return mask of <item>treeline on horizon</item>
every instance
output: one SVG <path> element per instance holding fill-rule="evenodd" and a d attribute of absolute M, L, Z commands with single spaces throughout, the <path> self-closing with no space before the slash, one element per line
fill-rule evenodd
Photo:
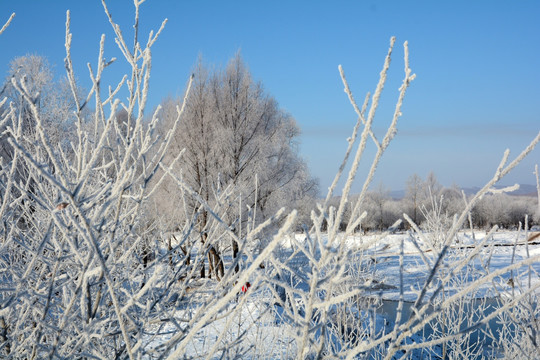
<path fill-rule="evenodd" d="M 403 214 L 407 214 L 411 219 L 423 229 L 429 229 L 429 218 L 436 217 L 442 219 L 449 227 L 452 223 L 454 215 L 459 214 L 465 209 L 466 203 L 473 195 L 468 194 L 458 186 L 445 187 L 439 183 L 435 174 L 431 171 L 424 180 L 417 174 L 412 175 L 407 179 L 406 188 L 403 196 L 399 198 L 393 197 L 391 191 L 381 183 L 374 189 L 368 191 L 363 203 L 366 215 L 360 226 L 355 230 L 364 232 L 389 230 L 399 219 L 403 220 L 397 230 L 407 229 L 407 223 L 403 218 Z M 506 229 L 530 228 L 540 224 L 539 200 L 534 195 L 513 195 L 509 192 L 494 189 L 492 193 L 486 195 L 473 207 L 467 227 L 472 226 L 477 229 L 489 229 L 495 226 Z M 344 218 L 340 226 L 342 230 L 346 228 L 350 219 L 350 209 L 346 209 Z M 336 206 L 342 200 L 338 195 L 330 200 L 330 205 Z M 354 203 L 358 195 L 352 195 L 350 203 Z"/>

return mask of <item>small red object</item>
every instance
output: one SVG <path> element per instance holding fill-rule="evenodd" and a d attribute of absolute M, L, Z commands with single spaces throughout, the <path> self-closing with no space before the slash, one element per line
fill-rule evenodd
<path fill-rule="evenodd" d="M 245 282 L 247 283 L 243 285 L 241 289 L 243 293 L 246 293 L 247 291 L 251 286 L 252 285 L 248 282 Z"/>

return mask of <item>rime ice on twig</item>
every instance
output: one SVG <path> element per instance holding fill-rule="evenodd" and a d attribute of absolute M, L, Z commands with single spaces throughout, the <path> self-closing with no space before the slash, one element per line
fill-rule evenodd
<path fill-rule="evenodd" d="M 11 15 L 4 25 L 0 29 L 0 35 L 6 30 L 15 16 L 15 13 L 12 13 Z"/>

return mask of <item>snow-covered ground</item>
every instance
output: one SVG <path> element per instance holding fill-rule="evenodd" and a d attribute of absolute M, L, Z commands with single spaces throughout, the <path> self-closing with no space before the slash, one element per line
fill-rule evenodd
<path fill-rule="evenodd" d="M 350 236 L 346 239 L 346 246 L 353 251 L 358 248 L 363 248 L 363 244 L 372 243 L 363 253 L 363 258 L 372 273 L 364 285 L 373 287 L 375 293 L 386 300 L 398 300 L 400 295 L 400 281 L 403 281 L 404 301 L 416 301 L 418 290 L 425 283 L 440 251 L 430 245 L 431 234 L 395 233 L 386 235 L 374 234 Z M 459 274 L 460 286 L 475 280 L 481 275 L 500 270 L 512 264 L 540 254 L 540 238 L 528 243 L 526 239 L 531 237 L 533 233 L 521 231 L 497 231 L 492 233 L 463 231 L 458 233 L 445 255 L 443 263 L 439 270 L 439 276 L 449 275 L 456 263 L 465 260 L 473 252 L 478 252 L 461 271 L 453 274 L 456 280 Z M 508 289 L 514 286 L 529 284 L 529 276 L 532 285 L 540 281 L 540 262 L 534 262 L 530 267 L 524 266 L 514 271 L 503 274 L 495 280 L 498 285 Z M 488 297 L 496 295 L 491 292 L 493 283 L 479 288 L 475 291 L 476 297 Z M 403 253 L 403 280 L 400 279 L 400 266 L 399 262 L 401 253 Z M 301 242 L 305 240 L 305 235 L 297 234 L 296 241 Z M 291 243 L 284 240 L 282 246 L 290 249 Z M 480 251 L 476 250 L 476 245 L 481 245 Z"/>
<path fill-rule="evenodd" d="M 434 250 L 420 236 L 408 234 L 390 234 L 379 240 L 368 254 L 373 261 L 374 280 L 381 283 L 388 285 L 378 292 L 384 300 L 399 300 L 400 276 L 400 268 L 399 261 L 401 250 L 401 245 L 403 241 L 403 278 L 404 300 L 409 301 L 416 300 L 418 290 L 425 282 L 438 255 L 438 251 Z M 453 266 L 475 250 L 475 245 L 484 243 L 478 255 L 473 257 L 462 270 L 454 274 L 456 280 L 461 281 L 455 285 L 461 287 L 465 284 L 473 281 L 482 275 L 499 270 L 532 256 L 540 254 L 540 245 L 536 242 L 528 245 L 525 232 L 509 231 L 501 231 L 491 234 L 487 240 L 485 232 L 477 232 L 473 235 L 469 232 L 460 232 L 448 251 L 440 271 L 443 276 L 453 271 Z M 514 286 L 529 284 L 529 267 L 522 267 L 513 273 L 513 281 L 510 281 L 512 275 L 509 271 L 494 280 L 500 287 L 510 289 L 513 282 Z M 475 291 L 475 297 L 488 297 L 497 295 L 492 292 L 493 284 L 485 284 Z M 531 283 L 540 283 L 540 262 L 531 264 Z M 348 239 L 349 246 L 353 247 L 363 241 L 370 241 L 375 235 L 360 237 L 355 237 Z M 422 257 L 411 239 L 416 241 L 418 247 L 424 251 Z M 425 234 L 425 240 L 429 239 L 430 234 Z"/>
<path fill-rule="evenodd" d="M 349 237 L 346 241 L 346 247 L 352 251 L 367 242 L 373 242 L 373 246 L 364 251 L 359 266 L 366 270 L 357 284 L 367 290 L 364 295 L 375 299 L 369 309 L 351 308 L 352 318 L 341 319 L 329 317 L 330 329 L 325 335 L 337 350 L 343 345 L 343 336 L 355 337 L 353 328 L 361 326 L 364 336 L 379 336 L 390 333 L 394 329 L 395 313 L 401 297 L 405 302 L 403 319 L 410 317 L 410 309 L 429 276 L 440 251 L 428 244 L 431 234 L 416 235 L 411 233 L 381 235 L 375 234 Z M 211 354 L 210 358 L 265 358 L 287 359 L 297 356 L 298 331 L 282 307 L 274 303 L 268 284 L 260 283 L 245 294 L 240 294 L 195 334 L 185 347 L 183 354 L 190 358 L 206 357 Z M 440 284 L 444 283 L 444 294 L 449 297 L 481 277 L 540 253 L 540 246 L 537 242 L 527 243 L 526 238 L 530 234 L 514 231 L 498 231 L 486 237 L 486 232 L 460 232 L 447 252 L 431 286 L 427 289 L 426 298 L 430 297 Z M 503 272 L 492 280 L 470 291 L 468 297 L 474 301 L 481 299 L 494 299 L 501 294 L 528 288 L 540 282 L 540 261 L 520 267 L 513 271 Z M 197 318 L 196 313 L 204 310 L 211 301 L 203 296 L 193 303 L 174 299 L 174 317 L 185 319 Z M 162 343 L 178 334 L 178 328 L 170 324 L 158 330 L 160 334 L 149 341 L 159 355 Z M 426 356 L 441 356 L 441 344 L 426 349 L 418 349 L 409 353 L 409 358 L 420 359 Z M 423 333 L 410 336 L 403 341 L 407 344 L 420 343 L 434 331 L 430 328 Z M 483 307 L 478 316 L 484 316 L 493 311 L 495 301 L 477 303 Z M 282 256 L 293 247 L 290 241 L 284 241 L 281 245 Z M 293 263 L 301 270 L 307 259 L 299 255 Z M 294 306 L 302 312 L 303 303 L 296 297 Z M 482 333 L 478 331 L 473 333 L 471 342 L 477 342 Z M 305 235 L 296 235 L 296 241 L 302 244 L 305 240 Z M 295 286 L 308 288 L 305 282 L 297 280 Z M 212 288 L 216 283 L 205 282 L 203 286 Z M 394 358 L 400 358 L 404 353 L 398 352 Z M 496 319 L 488 323 L 496 327 Z M 474 251 L 476 256 L 467 261 Z M 455 264 L 465 264 L 461 269 Z M 487 348 L 478 350 L 485 353 Z M 401 255 L 404 261 L 400 266 Z M 345 324 L 352 321 L 352 325 Z"/>

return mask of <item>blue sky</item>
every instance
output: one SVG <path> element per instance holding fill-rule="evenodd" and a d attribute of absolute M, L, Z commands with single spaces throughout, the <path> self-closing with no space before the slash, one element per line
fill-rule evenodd
<path fill-rule="evenodd" d="M 164 96 L 181 94 L 191 70 L 200 54 L 207 64 L 222 66 L 239 50 L 254 76 L 297 121 L 302 130 L 301 151 L 315 176 L 319 177 L 322 193 L 328 187 L 346 149 L 346 141 L 357 118 L 344 93 L 337 67 L 342 63 L 354 94 L 360 104 L 367 92 L 375 88 L 391 36 L 397 37 L 390 76 L 375 123 L 375 129 L 381 138 L 393 110 L 403 72 L 403 41 L 409 40 L 411 69 L 418 75 L 406 97 L 396 138 L 383 159 L 374 182 L 395 190 L 405 188 L 406 178 L 415 173 L 423 177 L 432 170 L 443 185 L 480 186 L 491 178 L 505 149 L 510 147 L 511 157 L 517 155 L 540 130 L 540 1 L 193 1 L 149 0 L 141 6 L 141 33 L 143 40 L 150 29 L 157 29 L 164 18 L 169 20 L 164 32 L 154 47 L 150 105 L 155 106 Z M 12 12 L 17 12 L 14 22 L 0 38 L 0 73 L 5 77 L 10 59 L 30 53 L 47 56 L 59 74 L 63 72 L 65 21 L 66 10 L 71 9 L 75 69 L 83 85 L 88 84 L 86 62 L 95 63 L 101 33 L 107 36 L 106 58 L 121 57 L 114 44 L 114 36 L 99 1 L 16 1 L 0 0 L 0 22 L 4 22 Z M 115 0 L 108 4 L 114 19 L 122 26 L 125 34 L 130 34 L 133 15 L 132 0 Z M 540 162 L 540 147 L 502 183 L 534 183 L 533 165 Z M 125 69 L 118 63 L 109 68 L 109 76 L 104 80 L 112 82 L 120 79 Z M 366 158 L 359 177 L 364 177 L 368 162 Z"/>

